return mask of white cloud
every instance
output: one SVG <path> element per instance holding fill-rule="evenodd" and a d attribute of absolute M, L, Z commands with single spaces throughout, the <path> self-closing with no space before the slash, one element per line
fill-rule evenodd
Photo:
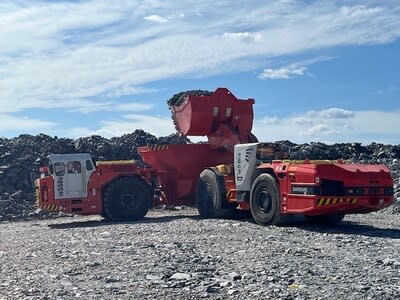
<path fill-rule="evenodd" d="M 64 108 L 84 112 L 93 111 L 94 106 L 107 110 L 111 102 L 107 97 L 118 97 L 143 91 L 143 85 L 167 78 L 187 77 L 222 73 L 233 70 L 237 71 L 262 68 L 266 60 L 272 60 L 278 56 L 299 54 L 305 51 L 335 46 L 384 43 L 392 41 L 400 36 L 400 4 L 395 1 L 371 1 L 369 6 L 360 1 L 346 2 L 346 7 L 339 1 L 315 1 L 305 5 L 303 1 L 260 1 L 246 5 L 242 2 L 222 1 L 151 1 L 123 0 L 111 3 L 105 0 L 67 1 L 5 1 L 0 4 L 0 87 L 0 113 L 18 112 L 31 108 Z M 266 76 L 273 77 L 303 76 L 312 62 L 304 62 L 276 68 L 267 68 Z M 163 22 L 161 26 L 150 26 L 148 21 Z"/>
<path fill-rule="evenodd" d="M 118 96 L 134 93 L 144 84 L 167 78 L 171 78 L 191 74 L 223 72 L 231 70 L 233 65 L 242 69 L 259 67 L 267 59 L 282 55 L 293 54 L 311 49 L 341 45 L 382 43 L 391 41 L 400 35 L 399 5 L 394 2 L 379 2 L 375 5 L 353 5 L 341 6 L 339 2 L 314 2 L 307 5 L 292 1 L 251 3 L 251 7 L 235 2 L 196 1 L 178 2 L 151 1 L 143 3 L 125 0 L 110 3 L 104 0 L 73 2 L 48 2 L 44 5 L 42 1 L 3 2 L 0 11 L 0 38 L 2 45 L 0 52 L 0 111 L 4 112 L 51 106 L 53 102 L 68 104 L 68 99 L 83 99 L 104 94 Z M 308 64 L 304 64 L 267 70 L 265 76 L 285 78 L 305 74 Z M 148 26 L 144 18 L 157 22 L 164 22 L 162 26 Z M 17 104 L 15 108 L 8 104 L 11 98 Z M 170 23 L 162 15 L 174 16 Z M 241 61 L 247 64 L 234 64 Z"/>
<path fill-rule="evenodd" d="M 291 65 L 289 66 L 276 69 L 264 69 L 263 73 L 259 75 L 260 80 L 261 79 L 288 79 L 292 78 L 296 76 L 304 76 L 306 69 L 307 71 L 307 67 L 300 67 L 295 65 Z"/>
<path fill-rule="evenodd" d="M 334 59 L 331 57 L 317 57 L 292 64 L 282 67 L 274 69 L 270 68 L 265 69 L 259 76 L 260 79 L 290 79 L 299 76 L 305 75 L 309 65 L 324 61 Z"/>
<path fill-rule="evenodd" d="M 152 21 L 158 23 L 164 23 L 168 22 L 168 20 L 158 15 L 151 15 L 144 17 L 145 20 Z"/>
<path fill-rule="evenodd" d="M 123 103 L 125 104 L 120 104 L 116 105 L 115 109 L 118 111 L 129 111 L 133 112 L 142 111 L 146 111 L 151 110 L 154 106 L 153 104 L 137 103 Z"/>
<path fill-rule="evenodd" d="M 271 117 L 268 116 L 264 117 L 263 122 L 263 123 L 268 124 L 277 124 L 279 122 L 277 117 L 275 116 Z"/>
<path fill-rule="evenodd" d="M 26 117 L 19 117 L 7 114 L 0 114 L 0 135 L 10 131 L 14 131 L 25 132 L 32 134 L 39 133 L 52 128 L 56 126 L 56 124 L 52 122 L 45 121 L 38 119 Z"/>
<path fill-rule="evenodd" d="M 115 112 L 141 112 L 151 110 L 154 106 L 153 104 L 141 103 L 122 103 L 108 102 L 100 103 L 96 104 L 91 102 L 87 102 L 87 103 L 79 105 L 78 107 L 69 109 L 68 112 L 79 112 L 85 114 L 102 111 Z"/>
<path fill-rule="evenodd" d="M 248 42 L 255 42 L 261 39 L 261 35 L 260 33 L 242 32 L 225 32 L 223 36 L 228 39 L 238 40 Z"/>
<path fill-rule="evenodd" d="M 364 5 L 358 5 L 354 6 L 345 6 L 340 8 L 340 12 L 341 12 L 343 16 L 356 17 L 365 17 L 372 16 L 378 14 L 382 12 L 382 8 L 378 7 L 372 7 L 370 8 Z"/>
<path fill-rule="evenodd" d="M 400 133 L 397 128 L 400 128 L 400 111 L 385 112 L 383 111 L 349 111 L 344 109 L 334 108 L 317 111 L 309 111 L 305 113 L 283 118 L 265 116 L 264 118 L 259 116 L 254 120 L 253 132 L 260 141 L 267 141 L 289 140 L 293 142 L 299 143 L 319 141 L 327 143 L 348 142 L 360 142 L 367 144 L 374 142 L 379 142 L 393 144 L 397 144 L 400 139 Z M 127 114 L 117 120 L 105 121 L 97 128 L 93 129 L 83 128 L 76 128 L 69 130 L 67 135 L 74 138 L 92 135 L 100 135 L 108 138 L 121 135 L 132 132 L 137 129 L 143 129 L 148 132 L 157 136 L 165 136 L 176 132 L 169 118 L 135 114 Z M 341 114 L 335 115 L 329 115 L 329 112 L 341 110 L 346 117 L 344 119 Z M 193 141 L 204 141 L 205 137 L 188 137 Z"/>
<path fill-rule="evenodd" d="M 304 131 L 300 131 L 299 135 L 301 136 L 305 136 L 306 138 L 310 138 L 321 137 L 326 138 L 326 136 L 327 136 L 340 133 L 340 132 L 333 129 L 324 124 L 318 124 L 305 130 Z"/>
<path fill-rule="evenodd" d="M 325 110 L 319 111 L 311 111 L 307 113 L 307 117 L 313 118 L 314 117 L 319 117 L 325 119 L 344 119 L 353 118 L 355 114 L 354 113 L 353 111 L 343 109 L 339 108 L 330 108 Z"/>
<path fill-rule="evenodd" d="M 299 143 L 315 141 L 319 141 L 331 143 L 340 142 L 359 142 L 366 143 L 377 142 L 397 144 L 400 139 L 400 111 L 392 111 L 388 112 L 382 111 L 350 111 L 338 108 L 331 108 L 326 110 L 314 111 L 308 111 L 301 115 L 297 115 L 279 119 L 275 122 L 268 122 L 269 117 L 257 118 L 254 123 L 253 131 L 260 140 L 264 141 L 289 140 Z"/>

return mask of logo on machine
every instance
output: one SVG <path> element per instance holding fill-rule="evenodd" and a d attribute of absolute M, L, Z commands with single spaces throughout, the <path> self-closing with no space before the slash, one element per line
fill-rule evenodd
<path fill-rule="evenodd" d="M 320 191 L 318 187 L 312 186 L 292 186 L 291 192 L 292 194 L 303 195 L 316 195 L 320 194 Z"/>
<path fill-rule="evenodd" d="M 240 175 L 241 173 L 241 162 L 242 164 L 241 152 L 238 152 L 237 155 L 237 164 L 236 166 L 237 170 L 237 174 Z"/>
<path fill-rule="evenodd" d="M 242 169 L 242 154 L 241 152 L 237 152 L 236 169 L 236 180 L 239 182 L 241 182 L 243 179 L 242 175 L 241 177 Z"/>
<path fill-rule="evenodd" d="M 57 185 L 56 189 L 58 193 L 59 198 L 60 197 L 64 196 L 64 188 L 63 177 L 57 177 L 56 185 Z"/>
<path fill-rule="evenodd" d="M 297 194 L 307 194 L 308 190 L 308 187 L 294 186 L 292 188 L 292 193 Z"/>

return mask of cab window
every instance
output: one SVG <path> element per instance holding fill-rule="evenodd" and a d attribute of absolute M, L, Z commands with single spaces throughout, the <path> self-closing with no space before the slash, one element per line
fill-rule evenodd
<path fill-rule="evenodd" d="M 54 162 L 54 167 L 55 175 L 58 176 L 64 176 L 65 172 L 65 164 L 62 162 L 56 162 L 55 164 Z"/>
<path fill-rule="evenodd" d="M 93 170 L 93 166 L 91 161 L 90 160 L 86 160 L 86 169 L 89 171 Z"/>
<path fill-rule="evenodd" d="M 70 161 L 67 166 L 68 172 L 68 174 L 77 174 L 81 173 L 81 163 L 78 161 Z"/>

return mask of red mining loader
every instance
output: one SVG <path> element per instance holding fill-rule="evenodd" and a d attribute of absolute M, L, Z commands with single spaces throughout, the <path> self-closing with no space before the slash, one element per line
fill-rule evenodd
<path fill-rule="evenodd" d="M 139 220 L 145 216 L 150 207 L 155 204 L 182 205 L 196 205 L 202 218 L 229 216 L 236 210 L 249 210 L 256 222 L 263 225 L 278 224 L 285 215 L 302 214 L 312 222 L 331 224 L 339 222 L 345 214 L 376 211 L 393 203 L 393 183 L 388 168 L 382 165 L 347 164 L 341 161 L 288 161 L 285 154 L 271 143 L 259 143 L 251 132 L 253 120 L 253 99 L 242 100 L 236 98 L 228 89 L 220 88 L 210 95 L 186 95 L 182 102 L 170 107 L 174 123 L 178 132 L 188 136 L 207 136 L 209 143 L 177 145 L 161 145 L 140 147 L 139 152 L 147 166 L 142 166 L 133 161 L 110 161 L 93 164 L 90 154 L 53 154 L 49 156 L 49 166 L 41 168 L 41 178 L 35 182 L 38 207 L 43 209 L 88 215 L 99 214 L 111 220 Z"/>

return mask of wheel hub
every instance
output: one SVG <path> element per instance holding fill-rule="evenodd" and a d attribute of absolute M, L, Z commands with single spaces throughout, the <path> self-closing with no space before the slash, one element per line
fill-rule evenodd
<path fill-rule="evenodd" d="M 130 193 L 126 194 L 123 194 L 121 198 L 122 198 L 121 201 L 122 205 L 127 208 L 130 209 L 134 207 L 135 207 L 137 200 L 135 195 Z"/>
<path fill-rule="evenodd" d="M 272 205 L 272 199 L 270 194 L 266 191 L 262 191 L 259 196 L 258 199 L 258 203 L 260 208 L 262 212 L 267 213 L 271 211 Z"/>

